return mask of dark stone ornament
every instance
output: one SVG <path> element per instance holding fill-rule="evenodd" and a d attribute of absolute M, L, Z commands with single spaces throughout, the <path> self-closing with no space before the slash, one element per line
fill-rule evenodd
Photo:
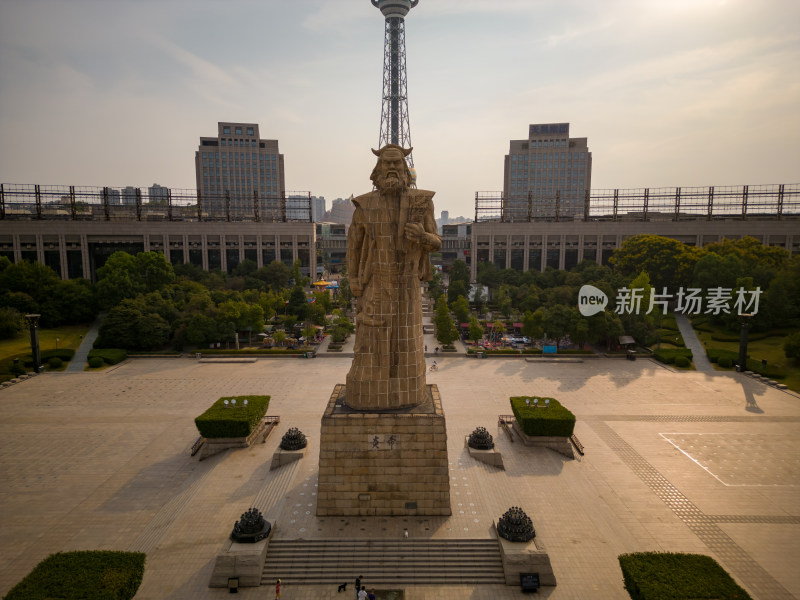
<path fill-rule="evenodd" d="M 230 537 L 234 542 L 243 543 L 255 543 L 267 537 L 271 529 L 271 524 L 265 520 L 259 510 L 255 508 L 251 508 L 241 515 L 240 520 L 235 523 Z"/>
<path fill-rule="evenodd" d="M 527 542 L 531 540 L 535 537 L 535 531 L 531 520 L 520 507 L 511 507 L 499 520 L 497 527 L 498 534 L 502 537 L 513 542 Z"/>
<path fill-rule="evenodd" d="M 294 451 L 307 447 L 307 440 L 305 435 L 298 429 L 293 427 L 288 430 L 284 435 L 281 441 L 280 446 L 281 449 L 289 451 Z"/>
<path fill-rule="evenodd" d="M 470 435 L 468 441 L 468 446 L 475 449 L 490 450 L 494 448 L 493 436 L 483 427 L 477 427 Z"/>

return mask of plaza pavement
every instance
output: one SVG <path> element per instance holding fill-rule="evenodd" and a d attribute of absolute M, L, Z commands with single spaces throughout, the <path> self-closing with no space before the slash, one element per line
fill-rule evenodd
<path fill-rule="evenodd" d="M 100 372 L 46 373 L 0 391 L 0 594 L 4 594 L 40 561 L 52 552 L 82 549 L 140 550 L 147 553 L 147 567 L 136 599 L 199 599 L 228 597 L 228 590 L 207 588 L 214 560 L 237 518 L 250 506 L 260 506 L 280 537 L 401 537 L 405 527 L 413 538 L 489 538 L 491 525 L 513 504 L 528 512 L 550 556 L 559 585 L 539 590 L 539 597 L 552 599 L 627 599 L 617 558 L 620 553 L 655 550 L 703 553 L 713 556 L 757 599 L 800 598 L 800 571 L 796 566 L 800 539 L 800 398 L 734 373 L 675 372 L 649 360 L 590 359 L 565 363 L 519 358 L 474 359 L 461 356 L 439 356 L 440 370 L 428 378 L 440 387 L 447 424 L 453 517 L 317 519 L 315 501 L 320 419 L 334 384 L 343 383 L 351 360 L 346 357 L 261 359 L 251 363 L 215 364 L 188 359 L 135 359 Z M 189 454 L 197 435 L 193 420 L 221 395 L 270 394 L 269 415 L 280 415 L 281 423 L 263 445 L 224 453 L 199 462 Z M 508 396 L 525 394 L 556 397 L 577 415 L 576 433 L 587 454 L 570 461 L 551 451 L 512 444 L 497 424 L 497 415 L 510 413 Z M 405 599 L 520 598 L 519 587 L 467 586 L 405 586 Z M 471 460 L 463 446 L 464 437 L 478 426 L 488 427 L 505 459 L 505 472 Z M 296 426 L 309 436 L 309 451 L 303 460 L 269 472 L 270 459 L 286 429 Z M 284 585 L 282 599 L 338 598 L 335 586 Z M 272 599 L 273 587 L 240 589 L 241 599 Z"/>

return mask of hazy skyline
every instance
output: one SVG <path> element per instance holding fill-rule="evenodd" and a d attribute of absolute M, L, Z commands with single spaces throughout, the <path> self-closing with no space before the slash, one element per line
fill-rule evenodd
<path fill-rule="evenodd" d="M 633 0 L 541 2 L 532 0 L 422 0 L 406 19 L 409 115 L 420 188 L 436 190 L 435 210 L 471 217 L 475 192 L 503 189 L 503 159 L 510 139 L 524 139 L 530 123 L 569 122 L 572 137 L 587 137 L 593 156 L 592 188 L 616 188 L 795 183 L 800 182 L 800 3 L 793 0 Z M 287 190 L 307 190 L 328 200 L 368 191 L 380 123 L 384 17 L 367 0 L 89 1 L 3 0 L 0 4 L 0 182 L 54 184 L 195 188 L 194 154 L 201 136 L 215 135 L 217 121 L 258 122 L 263 138 L 277 139 L 285 156 Z"/>

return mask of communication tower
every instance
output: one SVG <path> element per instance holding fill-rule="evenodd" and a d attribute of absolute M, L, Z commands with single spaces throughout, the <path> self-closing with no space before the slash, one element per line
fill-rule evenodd
<path fill-rule="evenodd" d="M 385 18 L 383 88 L 379 148 L 389 143 L 411 148 L 406 79 L 405 19 L 409 11 L 418 4 L 419 0 L 371 0 L 372 4 L 379 9 Z M 413 166 L 413 154 L 407 157 L 408 166 Z"/>

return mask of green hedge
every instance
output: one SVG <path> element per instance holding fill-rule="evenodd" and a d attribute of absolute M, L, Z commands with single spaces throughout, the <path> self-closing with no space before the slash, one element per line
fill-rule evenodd
<path fill-rule="evenodd" d="M 473 354 L 476 352 L 485 352 L 488 356 L 493 354 L 500 355 L 506 354 L 513 355 L 519 354 L 538 355 L 542 355 L 543 353 L 542 349 L 528 348 L 522 350 L 510 348 L 480 350 L 473 347 L 469 347 L 466 354 Z M 569 354 L 576 355 L 574 354 L 589 355 L 594 354 L 593 350 L 575 349 L 568 349 L 564 350 L 558 350 L 557 355 Z"/>
<path fill-rule="evenodd" d="M 738 359 L 738 352 L 730 350 L 724 349 L 709 348 L 705 351 L 710 362 L 714 363 L 718 363 L 720 358 L 729 358 L 734 364 Z"/>
<path fill-rule="evenodd" d="M 88 359 L 88 364 L 90 368 L 92 368 L 96 369 L 101 367 L 105 364 L 103 360 L 98 356 L 94 356 Z"/>
<path fill-rule="evenodd" d="M 71 361 L 74 356 L 75 352 L 73 349 L 67 349 L 50 349 L 41 351 L 40 355 L 43 362 L 48 362 L 50 358 L 58 358 L 65 362 Z"/>
<path fill-rule="evenodd" d="M 727 600 L 752 600 L 750 595 L 734 581 L 726 571 L 713 559 L 707 556 L 692 554 L 647 552 L 620 555 L 618 559 L 622 570 L 625 587 L 633 600 L 684 600 L 688 598 Z"/>
<path fill-rule="evenodd" d="M 264 395 L 252 395 L 248 396 L 221 397 L 213 405 L 195 420 L 196 425 L 201 435 L 206 438 L 226 438 L 247 437 L 255 428 L 266 413 L 269 404 L 270 396 Z M 236 408 L 225 408 L 223 400 L 236 400 Z M 246 408 L 243 403 L 244 399 L 249 402 Z"/>
<path fill-rule="evenodd" d="M 786 377 L 786 371 L 781 367 L 768 363 L 766 367 L 762 366 L 761 361 L 748 358 L 746 364 L 746 370 L 754 372 L 771 379 L 782 379 Z"/>
<path fill-rule="evenodd" d="M 667 364 L 674 364 L 676 356 L 685 356 L 690 362 L 693 357 L 692 350 L 685 348 L 675 348 L 673 349 L 658 349 L 653 351 L 653 357 L 660 362 Z"/>
<path fill-rule="evenodd" d="M 115 349 L 111 348 L 109 349 L 92 349 L 88 354 L 88 359 L 95 357 L 101 358 L 106 364 L 113 365 L 120 363 L 127 358 L 127 351 L 124 349 Z"/>
<path fill-rule="evenodd" d="M 195 350 L 205 355 L 259 355 L 282 354 L 301 354 L 305 352 L 315 352 L 315 347 L 303 346 L 295 349 L 279 348 L 266 348 L 234 350 L 218 349 L 199 349 Z"/>
<path fill-rule="evenodd" d="M 145 553 L 135 552 L 107 551 L 77 551 L 52 554 L 41 562 L 19 583 L 5 596 L 5 600 L 46 600 L 60 598 L 79 598 L 89 600 L 129 600 L 134 597 L 142 581 L 146 557 Z"/>
<path fill-rule="evenodd" d="M 661 343 L 666 343 L 677 346 L 681 347 L 685 347 L 685 344 L 681 337 L 673 334 L 671 335 L 665 335 L 659 338 Z"/>
<path fill-rule="evenodd" d="M 573 434 L 576 416 L 554 399 L 534 396 L 523 396 L 521 397 L 510 397 L 512 411 L 523 432 L 530 436 L 550 436 L 567 437 Z M 539 400 L 539 408 L 533 408 L 534 398 Z M 549 408 L 543 408 L 544 402 L 550 400 Z M 531 407 L 526 406 L 525 399 L 531 400 Z"/>

